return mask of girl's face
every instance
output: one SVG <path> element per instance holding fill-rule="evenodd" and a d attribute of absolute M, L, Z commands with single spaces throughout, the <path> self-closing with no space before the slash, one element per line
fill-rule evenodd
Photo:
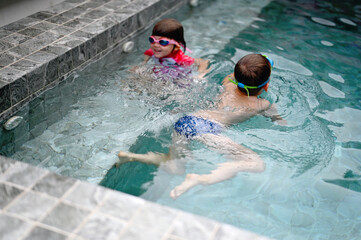
<path fill-rule="evenodd" d="M 173 49 L 176 50 L 180 48 L 178 46 L 174 47 L 176 45 L 172 44 L 169 44 L 165 46 L 163 46 L 156 42 L 154 42 L 150 44 L 150 46 L 154 53 L 154 56 L 157 58 L 161 58 L 166 57 L 172 53 Z M 172 40 L 164 37 L 156 36 L 151 36 L 157 41 L 158 41 L 162 39 L 169 41 L 173 41 Z"/>

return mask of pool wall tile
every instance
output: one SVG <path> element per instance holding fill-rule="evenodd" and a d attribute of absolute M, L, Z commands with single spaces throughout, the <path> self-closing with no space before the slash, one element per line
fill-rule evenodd
<path fill-rule="evenodd" d="M 35 239 L 39 240 L 52 239 L 127 239 L 131 240 L 154 239 L 191 240 L 195 239 L 204 240 L 231 240 L 235 239 L 256 240 L 266 240 L 268 239 L 226 224 L 222 224 L 209 219 L 157 204 L 137 197 L 89 183 L 58 175 L 54 173 L 0 156 L 0 239 Z"/>
<path fill-rule="evenodd" d="M 2 154 L 13 154 L 15 148 L 27 140 L 42 134 L 53 122 L 62 117 L 63 108 L 59 106 L 59 102 L 71 103 L 72 98 L 66 95 L 62 98 L 47 100 L 52 94 L 51 88 L 59 84 L 65 84 L 75 78 L 66 79 L 75 70 L 83 68 L 89 63 L 102 57 L 112 50 L 113 46 L 118 46 L 130 39 L 132 35 L 153 23 L 155 19 L 189 0 L 66 0 L 61 3 L 0 28 L 0 124 L 17 112 L 26 118 L 17 128 L 11 131 L 0 128 L 1 140 L 0 144 L 4 146 Z M 147 201 L 143 199 L 47 171 L 39 167 L 46 166 L 47 160 L 40 162 L 28 161 L 38 167 L 15 161 L 0 155 L 0 239 L 72 239 L 76 240 L 93 239 L 170 239 L 174 240 L 203 239 L 211 240 L 254 239 L 267 239 L 234 227 L 178 210 Z M 57 159 L 56 164 L 61 165 L 63 160 Z M 16 141 L 23 132 L 27 134 Z"/>
<path fill-rule="evenodd" d="M 40 227 L 35 227 L 27 236 L 25 239 L 26 240 L 38 240 L 40 239 L 63 240 L 67 239 L 67 236 L 60 233 L 54 232 L 50 230 Z"/>
<path fill-rule="evenodd" d="M 11 201 L 21 193 L 23 192 L 23 190 L 9 185 L 7 184 L 0 183 L 0 196 L 1 194 L 0 203 L 0 209 L 2 209 L 7 206 Z"/>

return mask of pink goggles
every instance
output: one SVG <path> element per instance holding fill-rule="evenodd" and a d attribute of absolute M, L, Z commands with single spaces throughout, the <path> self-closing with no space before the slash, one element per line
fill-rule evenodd
<path fill-rule="evenodd" d="M 170 44 L 173 44 L 178 46 L 182 45 L 177 42 L 177 41 L 169 39 L 170 40 L 166 39 L 162 39 L 158 40 L 153 36 L 150 36 L 149 38 L 149 42 L 152 44 L 157 43 L 161 45 L 162 46 L 166 46 Z M 191 53 L 192 51 L 187 48 L 185 49 Z"/>

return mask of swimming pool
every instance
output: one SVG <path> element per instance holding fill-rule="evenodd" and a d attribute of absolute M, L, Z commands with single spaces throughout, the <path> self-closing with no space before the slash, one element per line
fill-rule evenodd
<path fill-rule="evenodd" d="M 173 84 L 144 86 L 144 82 L 130 81 L 126 70 L 140 62 L 142 53 L 149 46 L 145 39 L 149 34 L 149 29 L 135 39 L 136 50 L 120 60 L 116 51 L 84 70 L 73 75 L 63 84 L 29 103 L 34 116 L 27 117 L 33 126 L 30 132 L 23 129 L 24 137 L 31 136 L 29 141 L 18 140 L 18 151 L 9 155 L 13 158 L 44 167 L 61 174 L 96 183 L 134 194 L 146 199 L 208 217 L 278 239 L 356 239 L 360 234 L 361 219 L 360 192 L 360 124 L 357 120 L 360 116 L 360 59 L 360 5 L 334 2 L 318 3 L 311 1 L 262 1 L 252 2 L 253 6 L 246 9 L 238 0 L 224 2 L 218 1 L 192 9 L 185 7 L 171 16 L 179 18 L 185 27 L 187 44 L 193 51 L 193 55 L 210 59 L 213 69 L 207 76 L 207 80 L 195 81 L 190 88 L 178 89 Z M 117 159 L 116 153 L 121 150 L 141 153 L 150 150 L 165 151 L 171 144 L 171 132 L 174 121 L 185 112 L 191 112 L 199 108 L 212 106 L 214 97 L 220 90 L 220 83 L 225 75 L 232 71 L 234 63 L 247 52 L 264 52 L 275 61 L 268 98 L 275 102 L 288 123 L 286 127 L 276 125 L 264 118 L 257 117 L 231 128 L 227 133 L 232 138 L 259 153 L 268 165 L 266 171 L 261 174 L 244 173 L 231 180 L 211 186 L 196 187 L 175 201 L 169 197 L 169 191 L 183 180 L 184 175 L 173 175 L 161 168 L 137 163 L 129 163 L 117 169 L 111 167 Z M 212 169 L 224 159 L 197 143 L 191 143 L 192 160 L 187 162 L 186 172 L 204 173 Z M 49 114 L 37 116 L 37 108 L 49 108 Z M 153 89 L 163 89 L 161 93 L 153 94 Z M 55 122 L 47 128 L 45 122 Z"/>

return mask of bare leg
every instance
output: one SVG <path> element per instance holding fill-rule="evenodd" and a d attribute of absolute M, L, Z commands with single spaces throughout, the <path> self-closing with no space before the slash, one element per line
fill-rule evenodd
<path fill-rule="evenodd" d="M 187 149 L 186 147 L 187 141 L 184 137 L 176 133 L 173 133 L 172 143 L 172 147 L 169 149 L 169 153 L 168 154 L 160 153 L 149 152 L 145 154 L 139 154 L 127 152 L 120 151 L 118 154 L 119 160 L 114 166 L 118 167 L 122 164 L 128 162 L 136 161 L 148 164 L 153 164 L 159 166 L 159 165 L 168 161 L 176 158 L 180 158 L 184 156 Z M 170 166 L 170 168 L 175 168 L 175 166 Z M 175 169 L 172 170 L 175 171 Z"/>
<path fill-rule="evenodd" d="M 150 164 L 159 165 L 163 162 L 170 160 L 171 158 L 170 154 L 157 153 L 149 152 L 145 154 L 137 154 L 128 152 L 124 152 L 120 151 L 118 154 L 119 160 L 114 166 L 118 167 L 122 164 L 128 162 L 136 161 Z"/>
<path fill-rule="evenodd" d="M 265 167 L 264 163 L 257 153 L 253 152 L 252 150 L 248 149 L 241 145 L 234 142 L 230 139 L 224 136 L 213 135 L 207 134 L 198 139 L 204 142 L 211 147 L 222 153 L 226 154 L 227 157 L 234 161 L 222 163 L 218 165 L 217 169 L 214 170 L 209 174 L 200 175 L 196 174 L 187 174 L 185 181 L 171 191 L 170 196 L 175 199 L 185 192 L 197 185 L 208 185 L 213 184 L 227 180 L 232 178 L 239 172 L 263 172 Z"/>

